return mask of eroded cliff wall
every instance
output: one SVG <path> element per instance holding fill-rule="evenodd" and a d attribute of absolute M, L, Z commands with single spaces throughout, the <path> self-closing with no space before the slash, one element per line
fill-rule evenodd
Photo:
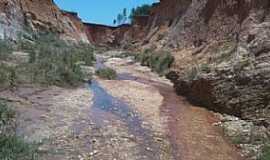
<path fill-rule="evenodd" d="M 24 21 L 24 17 L 21 8 L 20 2 L 17 0 L 1 0 L 0 3 L 0 39 L 9 38 L 15 39 L 17 35 L 17 32 L 21 31 L 23 27 Z"/>
<path fill-rule="evenodd" d="M 172 79 L 175 84 L 177 92 L 188 97 L 193 102 L 207 107 L 216 111 L 237 115 L 245 119 L 253 120 L 268 127 L 270 123 L 270 50 L 269 46 L 270 34 L 270 0 L 186 0 L 174 2 L 169 0 L 162 0 L 160 4 L 156 4 L 151 15 L 151 20 L 148 25 L 149 32 L 145 36 L 147 40 L 142 46 L 143 48 L 160 49 L 167 49 L 171 51 L 175 58 L 175 62 L 171 73 L 167 76 Z M 168 8 L 172 8 L 172 12 L 168 13 Z"/>
<path fill-rule="evenodd" d="M 59 34 L 63 39 L 75 41 L 91 42 L 96 45 L 123 46 L 127 48 L 133 48 L 141 50 L 149 48 L 155 50 L 170 50 L 175 58 L 174 64 L 168 77 L 175 83 L 175 87 L 178 93 L 187 96 L 191 101 L 207 107 L 214 110 L 240 116 L 246 119 L 258 120 L 259 119 L 270 126 L 270 81 L 270 0 L 162 0 L 158 3 L 154 4 L 149 16 L 137 17 L 132 25 L 123 25 L 118 27 L 114 27 L 85 23 L 83 24 L 76 13 L 62 11 L 56 6 L 52 0 L 2 0 L 0 3 L 0 38 L 7 38 L 16 39 L 17 33 L 28 27 L 35 31 L 48 30 Z"/>
<path fill-rule="evenodd" d="M 48 31 L 53 32 L 59 34 L 62 39 L 79 42 L 80 41 L 84 42 L 89 43 L 88 39 L 81 21 L 75 16 L 66 12 L 62 12 L 55 4 L 52 0 L 2 0 L 0 3 L 0 23 L 1 27 L 0 30 L 0 34 L 2 38 L 7 38 L 16 39 L 18 32 L 23 32 L 30 29 L 37 32 L 44 31 Z"/>
<path fill-rule="evenodd" d="M 140 17 L 136 19 L 131 27 L 123 32 L 121 44 L 126 47 L 141 50 L 147 49 L 156 50 L 170 50 L 175 58 L 175 62 L 168 76 L 174 83 L 177 92 L 182 95 L 186 96 L 190 101 L 213 110 L 238 116 L 244 119 L 248 119 L 266 127 L 270 126 L 270 42 L 270 0 L 161 0 L 160 3 L 154 4 L 150 15 L 146 17 Z"/>

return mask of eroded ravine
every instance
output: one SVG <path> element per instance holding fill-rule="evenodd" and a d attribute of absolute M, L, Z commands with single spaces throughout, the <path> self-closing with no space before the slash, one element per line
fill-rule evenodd
<path fill-rule="evenodd" d="M 212 113 L 204 109 L 194 106 L 187 102 L 184 98 L 177 95 L 174 91 L 172 85 L 163 79 L 146 70 L 142 72 L 142 70 L 138 64 L 130 63 L 130 60 L 121 60 L 113 57 L 107 64 L 114 68 L 119 72 L 118 76 L 118 80 L 122 80 L 133 81 L 154 87 L 163 97 L 163 102 L 159 109 L 160 115 L 160 119 L 165 119 L 164 126 L 165 134 L 170 141 L 170 147 L 172 148 L 172 152 L 174 159 L 195 160 L 205 159 L 226 160 L 235 160 L 242 159 L 238 150 L 225 139 L 220 128 L 214 126 L 214 123 L 218 122 L 218 118 Z"/>
<path fill-rule="evenodd" d="M 43 88 L 34 88 L 30 86 L 19 87 L 15 92 L 6 91 L 0 93 L 1 97 L 6 97 L 14 101 L 14 105 L 18 114 L 17 121 L 18 135 L 31 142 L 41 142 L 39 149 L 41 153 L 40 160 L 151 160 L 200 160 L 204 159 L 223 160 L 239 160 L 237 150 L 223 138 L 222 133 L 212 124 L 217 121 L 214 115 L 206 110 L 191 105 L 183 98 L 176 95 L 172 85 L 169 81 L 152 72 L 149 68 L 141 66 L 128 58 L 111 58 L 109 57 L 97 60 L 96 68 L 101 68 L 105 66 L 113 67 L 118 73 L 118 78 L 115 80 L 103 80 L 96 77 L 91 84 L 87 84 L 76 89 L 67 89 L 55 87 Z"/>

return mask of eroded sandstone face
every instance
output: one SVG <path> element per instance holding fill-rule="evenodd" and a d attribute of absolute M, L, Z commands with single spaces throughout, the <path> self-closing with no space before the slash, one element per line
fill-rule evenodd
<path fill-rule="evenodd" d="M 216 111 L 235 115 L 244 119 L 248 119 L 253 121 L 257 124 L 269 127 L 270 123 L 270 58 L 270 26 L 270 1 L 266 0 L 178 0 L 162 0 L 161 2 L 154 5 L 150 14 L 147 18 L 147 23 L 142 25 L 134 24 L 129 30 L 125 32 L 124 42 L 135 43 L 136 48 L 144 49 L 149 48 L 157 50 L 170 49 L 175 58 L 175 62 L 171 72 L 168 76 L 174 83 L 177 92 L 188 97 L 192 102 Z"/>
<path fill-rule="evenodd" d="M 65 40 L 69 40 L 77 42 L 81 41 L 83 42 L 90 43 L 87 37 L 82 23 L 79 18 L 68 12 L 64 12 L 59 9 L 52 0 L 2 0 L 0 3 L 0 11 L 1 15 L 0 20 L 0 34 L 1 38 L 7 38 L 16 39 L 19 32 L 24 32 L 23 30 L 31 29 L 31 30 L 39 32 L 42 31 L 48 31 L 59 34 L 61 38 Z"/>
<path fill-rule="evenodd" d="M 17 32 L 21 31 L 23 27 L 24 19 L 22 11 L 20 7 L 20 3 L 19 0 L 1 0 L 0 5 L 0 39 L 8 38 L 15 39 L 16 39 L 17 33 Z"/>
<path fill-rule="evenodd" d="M 246 119 L 250 119 L 261 125 L 269 127 L 270 121 L 269 107 L 270 97 L 270 84 L 269 80 L 270 76 L 270 55 L 269 42 L 270 38 L 269 17 L 270 2 L 266 0 L 239 0 L 221 1 L 205 0 L 199 1 L 193 0 L 186 10 L 180 17 L 179 21 L 174 26 L 168 27 L 168 32 L 166 39 L 165 47 L 174 48 L 173 54 L 176 60 L 173 70 L 176 71 L 168 76 L 174 81 L 177 92 L 188 97 L 191 101 L 217 111 L 236 115 Z"/>

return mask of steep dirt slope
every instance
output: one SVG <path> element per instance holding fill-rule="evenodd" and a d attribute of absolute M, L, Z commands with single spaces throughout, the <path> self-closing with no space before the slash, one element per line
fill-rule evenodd
<path fill-rule="evenodd" d="M 166 45 L 177 47 L 174 54 L 176 58 L 175 69 L 181 76 L 177 79 L 173 78 L 177 88 L 181 94 L 187 95 L 192 100 L 216 110 L 233 114 L 246 118 L 265 118 L 269 120 L 269 115 L 266 114 L 269 103 L 269 76 L 270 76 L 268 59 L 269 59 L 269 15 L 269 1 L 246 1 L 242 0 L 234 1 L 208 1 L 193 2 L 190 7 L 181 18 L 178 23 L 173 26 L 169 33 Z M 187 83 L 183 83 L 183 77 L 187 77 Z"/>
<path fill-rule="evenodd" d="M 16 0 L 1 0 L 0 5 L 0 38 L 3 39 L 7 37 L 14 39 L 15 38 L 17 34 L 16 32 L 21 31 L 24 21 L 24 16 L 23 16 L 21 8 L 18 1 Z"/>
<path fill-rule="evenodd" d="M 160 3 L 154 4 L 151 13 L 147 18 L 148 20 L 147 25 L 140 31 L 129 30 L 125 35 L 138 35 L 138 33 L 144 33 L 144 38 L 128 37 L 123 41 L 128 41 L 128 47 L 139 50 L 149 49 L 152 50 L 169 50 L 176 59 L 170 73 L 166 76 L 173 81 L 177 93 L 186 96 L 191 102 L 215 111 L 237 116 L 250 122 L 246 123 L 236 120 L 231 120 L 236 130 L 230 128 L 227 133 L 236 139 L 241 144 L 256 151 L 258 147 L 250 147 L 250 145 L 259 145 L 269 140 L 270 126 L 270 52 L 270 1 L 266 0 L 183 0 L 179 1 L 167 0 L 162 0 Z"/>
<path fill-rule="evenodd" d="M 7 38 L 16 39 L 19 32 L 23 32 L 30 29 L 34 31 L 50 31 L 54 33 L 58 33 L 62 39 L 74 41 L 80 41 L 84 42 L 89 43 L 88 39 L 81 21 L 77 17 L 77 16 L 68 12 L 61 11 L 55 4 L 52 0 L 42 0 L 44 1 L 36 0 L 2 0 L 0 3 L 0 11 L 1 15 L 0 20 L 1 21 L 0 26 L 1 24 L 0 34 L 2 38 Z"/>
<path fill-rule="evenodd" d="M 177 92 L 188 97 L 192 101 L 217 111 L 236 115 L 246 119 L 259 120 L 258 124 L 264 124 L 267 128 L 270 123 L 269 107 L 270 87 L 269 89 L 270 66 L 269 62 L 270 52 L 269 46 L 270 32 L 269 24 L 270 22 L 270 2 L 267 0 L 205 0 L 187 0 L 177 1 L 163 0 L 159 3 L 154 5 L 146 29 L 145 40 L 137 45 L 147 48 L 158 50 L 163 49 L 171 50 L 175 58 L 174 66 L 171 73 L 168 77 L 172 79 L 175 84 Z"/>

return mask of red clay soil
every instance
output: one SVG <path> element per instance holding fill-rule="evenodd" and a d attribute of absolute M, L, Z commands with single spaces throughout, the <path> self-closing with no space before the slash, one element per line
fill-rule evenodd
<path fill-rule="evenodd" d="M 178 96 L 175 92 L 173 87 L 169 85 L 149 80 L 139 77 L 134 77 L 125 75 L 124 77 L 127 79 L 134 80 L 138 82 L 154 86 L 159 90 L 160 94 L 164 97 L 163 104 L 160 109 L 161 113 L 161 116 L 168 118 L 167 125 L 167 129 L 169 138 L 173 149 L 172 153 L 174 154 L 175 160 L 241 160 L 245 159 L 240 155 L 240 150 L 235 147 L 229 140 L 224 137 L 222 130 L 220 127 L 214 125 L 214 123 L 219 122 L 219 119 L 211 112 L 203 108 L 191 105 L 184 97 Z"/>
<path fill-rule="evenodd" d="M 243 159 L 240 155 L 236 147 L 229 143 L 224 137 L 222 133 L 221 129 L 213 125 L 213 123 L 218 122 L 218 119 L 210 112 L 202 108 L 197 107 L 192 105 L 185 100 L 185 98 L 176 95 L 173 91 L 172 87 L 166 86 L 159 86 L 160 93 L 164 96 L 164 101 L 163 105 L 161 109 L 162 115 L 168 117 L 168 125 L 169 137 L 174 149 L 173 153 L 177 160 L 241 160 Z"/>

